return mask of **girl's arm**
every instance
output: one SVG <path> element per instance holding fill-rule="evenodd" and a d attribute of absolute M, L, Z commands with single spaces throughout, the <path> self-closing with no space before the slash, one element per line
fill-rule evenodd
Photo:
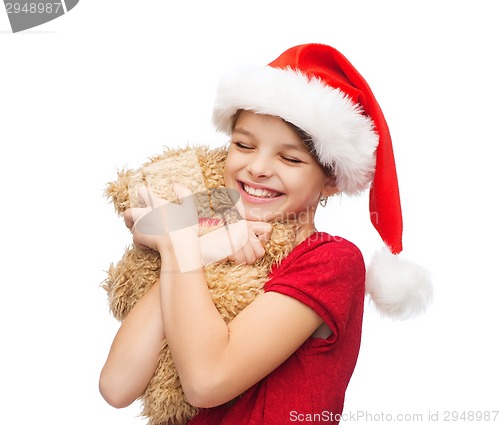
<path fill-rule="evenodd" d="M 184 273 L 165 265 L 175 264 L 176 256 L 172 245 L 168 244 L 159 249 L 162 259 L 162 272 L 160 278 L 160 291 L 162 315 L 170 349 L 186 396 L 190 403 L 199 407 L 212 407 L 231 400 L 266 376 L 290 356 L 323 322 L 314 311 L 295 299 L 276 293 L 266 293 L 260 296 L 227 325 L 215 307 L 208 291 L 202 268 Z M 188 241 L 184 236 L 183 243 L 191 245 L 191 252 L 195 251 L 196 243 L 195 239 Z"/>
<path fill-rule="evenodd" d="M 165 337 L 160 305 L 160 287 L 157 281 L 133 307 L 122 324 L 114 339 L 107 359 L 100 376 L 99 389 L 104 399 L 113 407 L 120 408 L 128 406 L 143 394 L 157 367 L 159 358 L 159 352 Z"/>

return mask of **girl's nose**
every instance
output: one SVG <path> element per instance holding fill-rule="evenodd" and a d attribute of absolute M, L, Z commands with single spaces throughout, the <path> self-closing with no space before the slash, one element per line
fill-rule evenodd
<path fill-rule="evenodd" d="M 265 178 L 270 176 L 272 171 L 270 165 L 270 161 L 266 159 L 261 156 L 256 156 L 247 164 L 247 171 L 255 178 Z"/>

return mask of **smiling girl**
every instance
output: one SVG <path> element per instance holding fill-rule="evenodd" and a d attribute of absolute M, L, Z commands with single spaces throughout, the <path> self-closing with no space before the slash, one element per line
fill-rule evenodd
<path fill-rule="evenodd" d="M 175 188 L 181 202 L 175 214 L 155 215 L 157 232 L 141 232 L 140 221 L 156 206 L 164 202 L 150 194 L 142 195 L 146 207 L 127 211 L 124 218 L 134 234 L 134 243 L 147 246 L 161 253 L 162 272 L 158 283 L 135 305 L 118 332 L 101 375 L 100 390 L 105 399 L 115 407 L 127 406 L 142 394 L 155 370 L 162 341 L 166 337 L 188 402 L 201 409 L 189 424 L 284 424 L 296 421 L 296 414 L 337 423 L 343 408 L 345 392 L 356 363 L 360 345 L 365 288 L 365 267 L 362 255 L 355 245 L 340 237 L 317 231 L 313 218 L 320 201 L 338 192 L 357 193 L 372 183 L 371 209 L 377 213 L 375 226 L 394 255 L 401 250 L 401 211 L 390 138 L 383 116 L 367 84 L 353 67 L 338 51 L 326 45 L 310 44 L 289 49 L 267 67 L 240 69 L 224 77 L 218 90 L 214 114 L 215 125 L 231 137 L 224 173 L 225 183 L 241 216 L 245 218 L 251 230 L 248 241 L 243 241 L 247 263 L 263 257 L 262 243 L 268 240 L 270 231 L 261 224 L 293 218 L 298 224 L 296 248 L 280 264 L 272 269 L 262 294 L 227 325 L 212 302 L 202 269 L 202 254 L 196 225 L 169 233 L 167 228 L 175 218 L 191 215 L 195 209 L 185 188 Z M 421 310 L 421 302 L 400 302 L 398 293 L 398 301 L 390 303 L 386 311 L 411 315 Z"/>
<path fill-rule="evenodd" d="M 281 220 L 293 219 L 299 222 L 298 239 L 302 240 L 314 232 L 314 214 L 320 199 L 337 193 L 334 175 L 325 174 L 318 161 L 311 153 L 296 133 L 293 128 L 280 118 L 275 116 L 257 114 L 249 111 L 240 111 L 237 116 L 225 167 L 224 180 L 230 194 L 239 194 L 238 198 L 232 199 L 240 210 L 240 214 L 248 220 L 269 222 Z"/>

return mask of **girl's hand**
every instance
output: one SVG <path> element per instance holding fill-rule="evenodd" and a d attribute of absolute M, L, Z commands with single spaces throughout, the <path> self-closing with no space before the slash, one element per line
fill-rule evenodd
<path fill-rule="evenodd" d="M 204 264 L 207 264 L 223 260 L 228 259 L 236 264 L 253 264 L 265 255 L 265 251 L 263 245 L 269 241 L 272 231 L 272 227 L 270 223 L 241 220 L 237 222 L 230 224 L 206 234 L 200 238 L 201 252 Z"/>
<path fill-rule="evenodd" d="M 143 207 L 127 209 L 124 214 L 125 224 L 130 229 L 133 234 L 133 241 L 134 245 L 140 248 L 148 248 L 159 251 L 165 247 L 171 247 L 173 235 L 175 240 L 181 240 L 186 236 L 186 242 L 193 240 L 193 234 L 197 239 L 198 231 L 198 218 L 196 206 L 190 190 L 178 184 L 174 184 L 173 189 L 180 201 L 180 205 L 168 201 L 156 195 L 145 187 L 139 188 L 139 199 L 145 206 Z"/>
<path fill-rule="evenodd" d="M 262 222 L 256 222 L 243 220 L 234 224 L 239 225 L 239 228 L 231 228 L 230 224 L 228 233 L 232 248 L 232 254 L 227 258 L 237 264 L 253 264 L 265 255 L 264 245 L 269 241 L 273 229 L 270 223 Z"/>

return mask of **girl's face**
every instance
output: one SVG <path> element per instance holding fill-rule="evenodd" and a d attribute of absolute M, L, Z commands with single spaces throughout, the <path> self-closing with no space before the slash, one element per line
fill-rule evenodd
<path fill-rule="evenodd" d="M 238 117 L 232 135 L 224 172 L 225 184 L 240 214 L 248 220 L 269 222 L 277 220 L 290 219 L 298 219 L 300 227 L 314 231 L 314 214 L 321 197 L 332 195 L 337 191 L 332 178 L 325 175 L 317 162 L 294 131 L 279 117 L 258 114 L 248 111 L 242 111 Z"/>

